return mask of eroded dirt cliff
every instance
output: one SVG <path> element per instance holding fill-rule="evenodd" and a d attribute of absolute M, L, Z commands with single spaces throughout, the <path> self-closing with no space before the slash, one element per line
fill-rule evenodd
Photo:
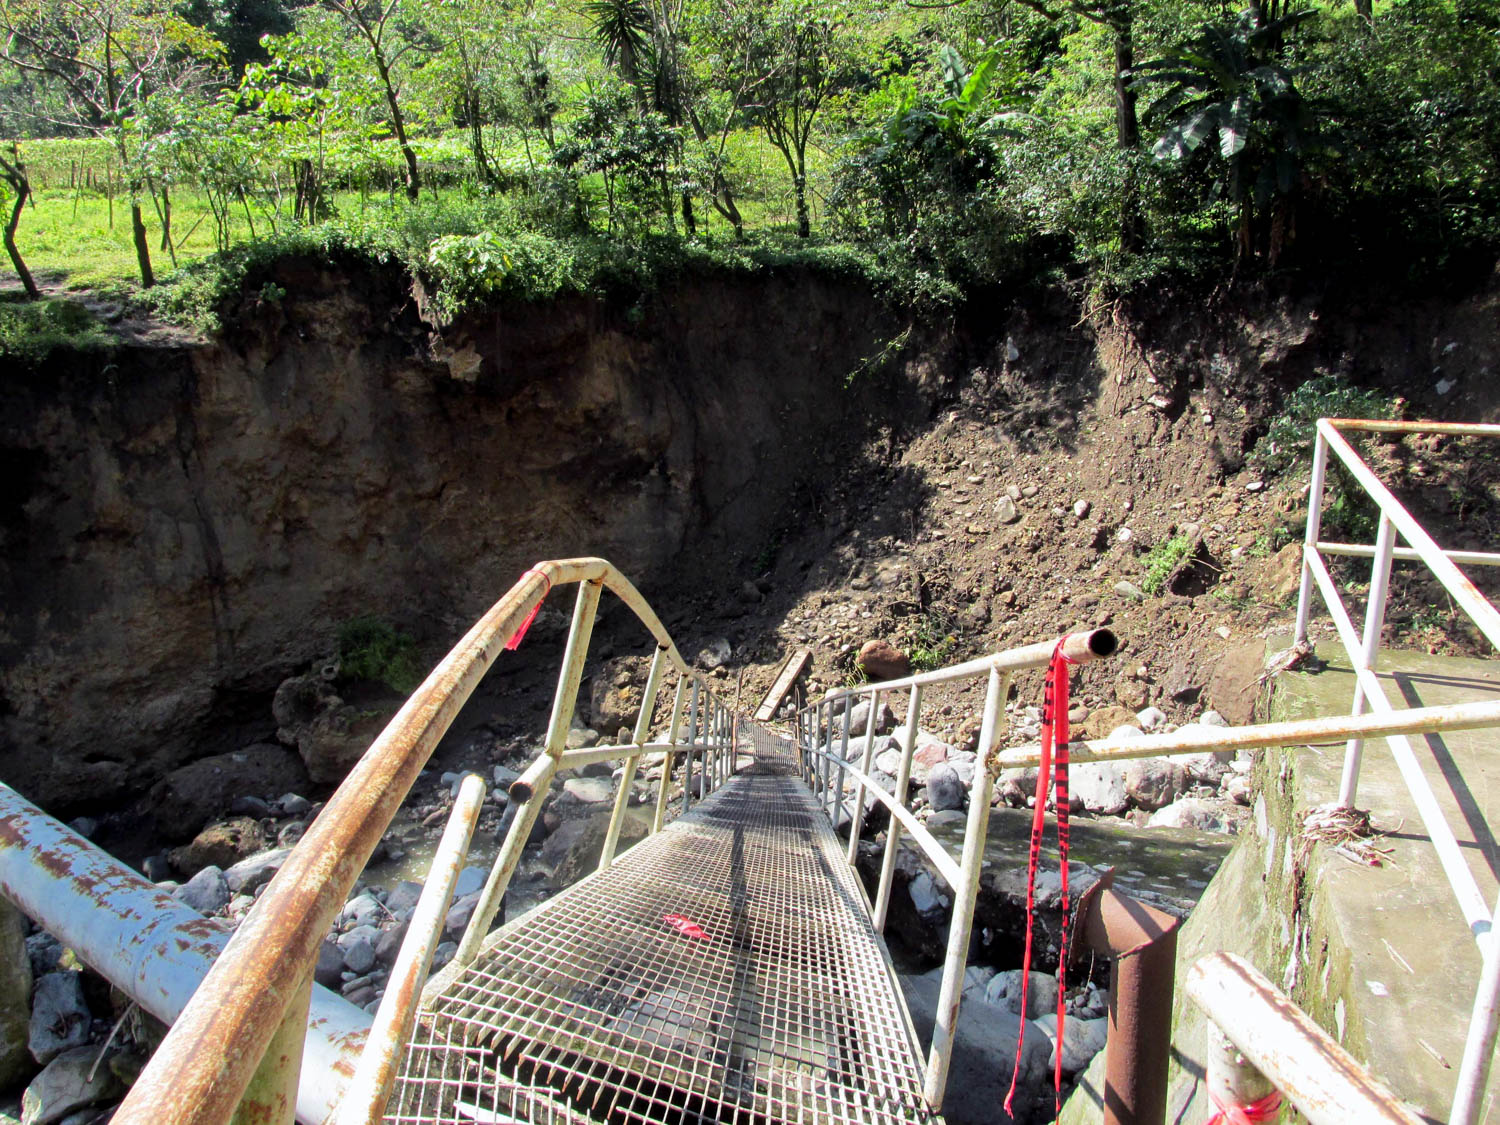
<path fill-rule="evenodd" d="M 328 652 L 339 623 L 371 612 L 391 620 L 438 653 L 537 558 L 605 555 L 646 586 L 687 557 L 718 569 L 767 535 L 789 489 L 830 472 L 824 453 L 850 444 L 879 419 L 920 414 L 912 381 L 845 380 L 892 335 L 893 315 L 868 294 L 802 275 L 737 283 L 707 279 L 629 308 L 587 299 L 485 310 L 431 335 L 401 275 L 288 260 L 268 278 L 287 293 L 277 303 L 249 297 L 213 343 L 119 350 L 106 361 L 81 356 L 9 378 L 0 442 L 6 475 L 0 579 L 0 777 L 49 807 L 66 811 L 118 800 L 183 760 L 235 747 L 237 717 L 267 725 L 269 696 L 283 676 Z"/>

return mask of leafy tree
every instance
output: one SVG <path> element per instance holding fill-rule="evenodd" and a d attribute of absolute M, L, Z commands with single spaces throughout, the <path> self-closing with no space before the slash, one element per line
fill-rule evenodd
<path fill-rule="evenodd" d="M 584 98 L 578 117 L 572 123 L 572 136 L 559 145 L 552 158 L 560 166 L 576 173 L 598 173 L 604 181 L 610 233 L 632 225 L 635 214 L 644 213 L 648 226 L 658 207 L 669 225 L 674 204 L 665 183 L 666 171 L 681 145 L 681 135 L 667 124 L 663 116 L 653 112 L 636 112 L 632 105 L 632 95 L 619 87 L 591 90 Z"/>
<path fill-rule="evenodd" d="M 807 200 L 807 152 L 819 113 L 847 76 L 855 36 L 848 11 L 837 3 L 816 4 L 811 0 L 722 0 L 718 13 L 730 51 L 727 60 L 733 68 L 727 76 L 740 92 L 742 113 L 782 155 L 790 173 L 795 194 L 798 237 L 810 237 L 810 218 Z"/>
<path fill-rule="evenodd" d="M 210 33 L 194 26 L 160 0 L 0 0 L 0 31 L 6 36 L 0 58 L 20 71 L 42 77 L 64 90 L 66 116 L 53 124 L 110 137 L 119 158 L 130 197 L 132 232 L 143 287 L 155 283 L 140 203 L 146 184 L 146 167 L 140 140 L 145 134 L 132 127 L 132 120 L 152 98 L 165 91 L 180 91 L 212 82 L 223 48 Z"/>
<path fill-rule="evenodd" d="M 1149 119 L 1163 128 L 1152 152 L 1159 161 L 1182 162 L 1211 137 L 1217 138 L 1216 152 L 1224 162 L 1227 194 L 1238 211 L 1235 241 L 1239 258 L 1249 257 L 1261 240 L 1273 266 L 1293 236 L 1296 200 L 1310 161 L 1330 150 L 1319 126 L 1318 109 L 1299 94 L 1291 71 L 1279 58 L 1287 32 L 1313 15 L 1307 10 L 1265 23 L 1253 9 L 1243 13 L 1233 25 L 1206 24 L 1194 40 L 1137 69 L 1139 82 L 1167 87 L 1148 110 Z M 1263 240 L 1257 238 L 1257 215 L 1269 219 Z"/>
<path fill-rule="evenodd" d="M 10 189 L 12 196 L 12 209 L 3 229 L 3 244 L 21 283 L 28 300 L 39 300 L 41 293 L 24 261 L 15 241 L 15 234 L 24 205 L 30 193 L 29 179 L 16 142 L 11 141 L 9 155 L 0 155 L 0 176 Z"/>
<path fill-rule="evenodd" d="M 416 155 L 408 137 L 406 118 L 402 108 L 400 90 L 403 65 L 419 44 L 413 35 L 415 28 L 406 18 L 402 0 L 321 0 L 326 9 L 336 14 L 364 51 L 373 69 L 387 108 L 389 124 L 404 162 L 404 180 L 407 197 L 414 202 L 419 198 L 421 185 Z"/>

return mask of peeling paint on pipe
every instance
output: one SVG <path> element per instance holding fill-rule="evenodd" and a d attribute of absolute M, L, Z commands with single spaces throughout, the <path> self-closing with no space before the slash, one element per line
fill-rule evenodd
<path fill-rule="evenodd" d="M 37 808 L 6 785 L 0 784 L 0 892 L 160 1021 L 171 1023 L 176 1019 L 228 941 L 230 931 L 179 902 Z M 297 1118 L 308 1125 L 322 1123 L 338 1100 L 364 1044 L 371 1017 L 336 994 L 315 985 L 302 1063 L 303 1081 L 298 1093 Z"/>

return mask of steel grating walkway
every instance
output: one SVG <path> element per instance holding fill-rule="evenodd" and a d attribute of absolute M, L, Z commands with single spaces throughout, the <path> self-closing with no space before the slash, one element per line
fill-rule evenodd
<path fill-rule="evenodd" d="M 756 726 L 743 726 L 755 744 L 755 763 L 659 833 L 628 850 L 608 871 L 585 879 L 499 931 L 420 1019 L 387 1113 L 390 1122 L 677 1122 L 938 1123 L 923 1101 L 921 1056 L 893 972 L 840 844 L 797 773 L 790 746 Z"/>

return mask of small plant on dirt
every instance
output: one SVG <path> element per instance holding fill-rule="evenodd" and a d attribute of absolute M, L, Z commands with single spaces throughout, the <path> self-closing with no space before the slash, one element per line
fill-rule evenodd
<path fill-rule="evenodd" d="M 421 681 L 415 641 L 375 616 L 361 616 L 345 623 L 338 631 L 338 649 L 340 660 L 340 676 L 345 679 L 362 679 L 382 683 L 397 693 L 409 694 Z"/>
<path fill-rule="evenodd" d="M 949 622 L 939 614 L 930 611 L 908 626 L 905 645 L 913 670 L 917 672 L 931 671 L 944 666 L 951 661 L 957 645 L 957 637 L 949 628 Z"/>
<path fill-rule="evenodd" d="M 64 298 L 55 298 L 34 302 L 0 301 L 0 357 L 34 363 L 39 362 L 57 348 L 66 347 L 84 351 L 100 350 L 108 346 L 110 340 L 90 310 L 79 302 Z"/>
<path fill-rule="evenodd" d="M 1258 535 L 1253 543 L 1246 550 L 1246 555 L 1251 558 L 1266 558 L 1276 553 L 1283 547 L 1292 541 L 1293 537 L 1291 530 L 1286 525 L 1282 524 Z"/>
<path fill-rule="evenodd" d="M 1248 460 L 1263 473 L 1277 475 L 1310 462 L 1318 418 L 1327 417 L 1389 419 L 1398 413 L 1398 401 L 1379 391 L 1354 387 L 1338 376 L 1321 376 L 1306 381 L 1287 396 L 1281 412 L 1273 418 L 1265 434 L 1251 451 Z"/>
<path fill-rule="evenodd" d="M 1146 572 L 1141 588 L 1149 594 L 1155 595 L 1161 593 L 1171 575 L 1192 550 L 1192 541 L 1187 535 L 1178 535 L 1157 544 L 1149 550 L 1142 559 Z"/>

